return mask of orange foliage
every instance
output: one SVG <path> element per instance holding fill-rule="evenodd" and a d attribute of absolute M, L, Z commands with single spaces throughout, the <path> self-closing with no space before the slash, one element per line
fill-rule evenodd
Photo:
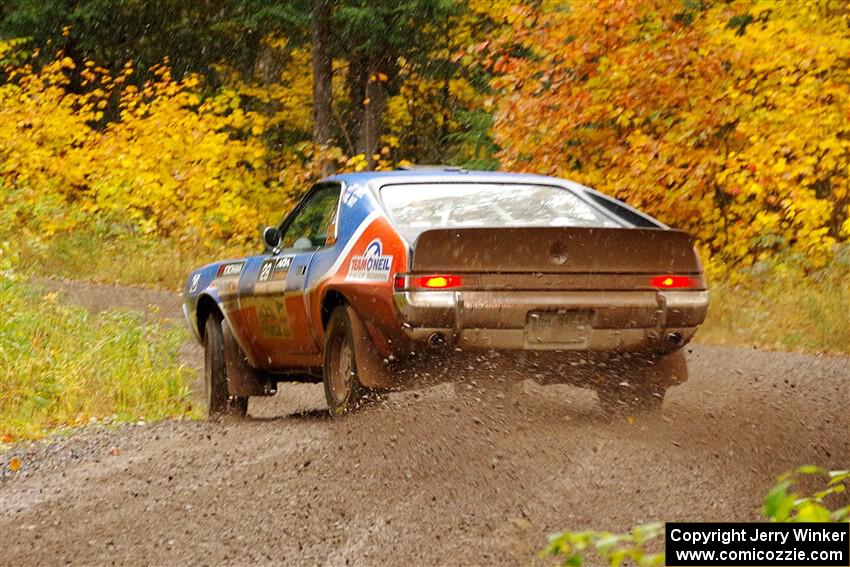
<path fill-rule="evenodd" d="M 850 237 L 850 36 L 847 32 L 850 5 L 834 0 L 800 1 L 792 0 L 708 2 L 703 10 L 682 2 L 606 0 L 539 7 L 515 6 L 506 13 L 506 30 L 485 55 L 500 93 L 494 129 L 504 167 L 565 176 L 625 199 L 672 225 L 691 231 L 712 254 L 741 266 L 788 249 L 818 266 L 828 260 L 836 242 Z"/>

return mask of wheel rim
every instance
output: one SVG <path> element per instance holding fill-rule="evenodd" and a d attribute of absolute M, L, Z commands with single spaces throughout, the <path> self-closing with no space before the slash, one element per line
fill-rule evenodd
<path fill-rule="evenodd" d="M 332 355 L 331 389 L 335 399 L 340 403 L 344 402 L 347 397 L 350 390 L 354 372 L 353 361 L 353 350 L 350 338 L 346 333 L 335 340 Z"/>

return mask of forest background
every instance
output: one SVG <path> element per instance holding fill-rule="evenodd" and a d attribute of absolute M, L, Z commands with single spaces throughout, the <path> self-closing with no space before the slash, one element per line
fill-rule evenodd
<path fill-rule="evenodd" d="M 178 288 L 190 268 L 222 256 L 250 254 L 260 248 L 259 229 L 279 221 L 313 182 L 330 172 L 434 163 L 559 175 L 599 189 L 696 236 L 711 280 L 713 303 L 701 340 L 831 352 L 850 352 L 850 5 L 840 0 L 597 0 L 496 2 L 469 0 L 329 1 L 199 0 L 10 0 L 0 5 L 0 272 Z"/>

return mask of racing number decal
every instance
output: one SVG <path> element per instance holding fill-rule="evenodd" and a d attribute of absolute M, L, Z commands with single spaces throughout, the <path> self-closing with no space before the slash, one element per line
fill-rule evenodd
<path fill-rule="evenodd" d="M 257 277 L 257 284 L 254 291 L 254 297 L 246 300 L 246 304 L 250 304 L 256 309 L 257 323 L 262 336 L 271 339 L 287 339 L 292 337 L 284 299 L 285 283 L 294 255 L 269 258 L 262 262 Z"/>
<path fill-rule="evenodd" d="M 268 259 L 264 261 L 259 272 L 258 278 L 257 282 L 264 282 L 281 280 L 285 279 L 291 265 L 293 256 L 284 256 L 284 257 Z"/>
<path fill-rule="evenodd" d="M 271 272 L 273 264 L 269 262 L 265 262 L 262 266 L 259 276 L 258 281 L 267 281 Z"/>

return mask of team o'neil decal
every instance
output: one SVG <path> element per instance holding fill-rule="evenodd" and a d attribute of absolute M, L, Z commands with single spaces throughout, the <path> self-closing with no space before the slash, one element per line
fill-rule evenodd
<path fill-rule="evenodd" d="M 393 255 L 382 255 L 382 243 L 380 239 L 376 239 L 370 242 L 362 256 L 353 257 L 350 262 L 347 280 L 366 281 L 388 281 L 392 265 Z"/>

